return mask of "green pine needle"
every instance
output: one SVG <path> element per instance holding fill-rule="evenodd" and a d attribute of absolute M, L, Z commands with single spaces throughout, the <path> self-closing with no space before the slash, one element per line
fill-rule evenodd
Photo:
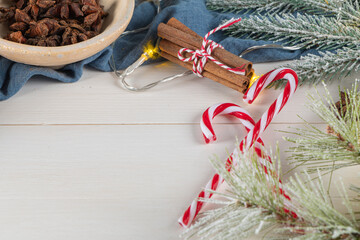
<path fill-rule="evenodd" d="M 336 134 L 331 135 L 307 123 L 305 125 L 305 129 L 296 129 L 292 134 L 298 137 L 287 137 L 286 140 L 296 144 L 288 150 L 291 154 L 289 161 L 296 166 L 306 166 L 309 172 L 313 172 L 319 169 L 327 173 L 341 168 L 358 165 L 360 164 L 360 95 L 358 92 L 358 83 L 356 82 L 351 90 L 345 91 L 346 99 L 346 114 L 340 113 L 336 106 L 334 101 L 326 88 L 326 94 L 322 97 L 318 92 L 314 95 L 308 95 L 309 100 L 308 107 L 329 125 L 329 129 Z"/>
<path fill-rule="evenodd" d="M 348 211 L 349 217 L 339 212 L 333 207 L 326 190 L 322 181 L 321 173 L 318 171 L 318 179 L 314 181 L 307 172 L 305 172 L 305 180 L 295 174 L 295 178 L 291 178 L 289 183 L 286 186 L 292 197 L 293 202 L 297 203 L 295 211 L 298 213 L 302 220 L 295 223 L 293 227 L 285 228 L 288 230 L 295 229 L 298 231 L 304 233 L 299 236 L 292 238 L 297 240 L 304 239 L 351 239 L 355 240 L 360 238 L 360 223 L 355 218 L 355 214 L 351 203 L 345 190 L 344 185 L 340 181 L 342 187 L 340 193 L 343 199 L 343 203 Z"/>
<path fill-rule="evenodd" d="M 300 84 L 316 84 L 325 79 L 329 81 L 341 79 L 347 76 L 351 73 L 359 71 L 360 61 L 360 7 L 359 0 L 259 0 L 255 1 L 249 0 L 207 0 L 207 8 L 214 10 L 247 13 L 252 13 L 250 17 L 246 18 L 226 31 L 230 35 L 235 37 L 250 38 L 256 40 L 266 40 L 278 42 L 285 46 L 298 47 L 304 49 L 312 48 L 320 51 L 319 55 L 308 55 L 299 60 L 285 66 L 294 69 L 299 75 Z M 277 87 L 284 86 L 283 82 L 279 81 L 273 86 Z"/>
<path fill-rule="evenodd" d="M 246 13 L 253 12 L 263 14 L 263 13 L 270 14 L 292 13 L 297 12 L 304 12 L 302 13 L 321 15 L 331 17 L 335 17 L 340 20 L 357 25 L 360 21 L 359 2 L 355 0 L 300 0 L 242 0 L 207 0 L 207 7 L 212 10 L 227 12 Z"/>
<path fill-rule="evenodd" d="M 329 18 L 322 16 L 314 16 L 300 13 L 296 15 L 290 14 L 283 14 L 271 16 L 267 15 L 263 16 L 256 15 L 245 18 L 241 21 L 233 25 L 226 30 L 228 35 L 243 38 L 248 38 L 256 40 L 266 40 L 276 42 L 283 42 L 283 45 L 290 46 L 294 46 L 305 49 L 314 48 L 321 50 L 332 50 L 347 47 L 353 49 L 357 48 L 360 44 L 360 31 L 358 27 L 346 25 L 340 22 L 335 18 Z"/>
<path fill-rule="evenodd" d="M 225 194 L 214 192 L 213 193 L 218 194 L 227 200 L 225 201 L 217 201 L 206 199 L 201 199 L 206 202 L 217 203 L 223 205 L 223 207 L 213 210 L 204 213 L 202 217 L 189 229 L 183 235 L 187 240 L 194 237 L 202 239 L 246 239 L 250 236 L 260 232 L 264 229 L 266 229 L 278 221 L 284 221 L 289 220 L 284 210 L 284 199 L 281 195 L 279 189 L 279 179 L 277 175 L 266 175 L 255 154 L 251 153 L 239 154 L 239 158 L 234 157 L 235 167 L 229 172 L 226 168 L 223 162 L 216 158 L 211 160 L 212 165 L 229 186 L 229 191 Z M 275 169 L 276 165 L 274 160 L 274 163 L 266 162 L 265 165 L 268 169 Z M 270 182 L 266 179 L 269 178 Z"/>
<path fill-rule="evenodd" d="M 299 76 L 299 80 L 300 84 L 317 84 L 326 79 L 327 82 L 330 82 L 347 77 L 352 73 L 360 71 L 360 48 L 358 49 L 343 48 L 334 52 L 336 53 L 330 52 L 320 53 L 320 56 L 310 54 L 298 60 L 284 66 L 295 70 Z M 282 83 L 278 83 L 277 86 L 281 86 Z"/>
<path fill-rule="evenodd" d="M 186 239 L 246 239 L 257 234 L 268 236 L 270 230 L 272 238 L 281 239 L 358 239 L 360 235 L 360 223 L 356 220 L 352 205 L 342 185 L 343 203 L 348 210 L 349 217 L 340 213 L 333 207 L 323 184 L 320 172 L 318 180 L 312 180 L 306 172 L 304 179 L 296 174 L 295 178 L 291 178 L 289 183 L 283 183 L 283 187 L 292 198 L 291 205 L 286 205 L 283 197 L 279 193 L 278 177 L 274 174 L 267 176 L 264 171 L 259 158 L 251 152 L 242 154 L 235 160 L 236 164 L 229 173 L 224 165 L 218 158 L 211 161 L 215 169 L 224 179 L 228 186 L 228 192 L 224 194 L 210 191 L 226 199 L 224 200 L 215 200 L 201 199 L 205 202 L 219 203 L 220 207 L 203 213 L 194 225 L 187 229 L 182 236 Z M 268 169 L 275 170 L 277 166 L 276 157 L 272 156 L 273 163 L 268 162 L 264 163 Z M 297 213 L 299 218 L 288 217 L 284 212 L 284 207 Z"/>

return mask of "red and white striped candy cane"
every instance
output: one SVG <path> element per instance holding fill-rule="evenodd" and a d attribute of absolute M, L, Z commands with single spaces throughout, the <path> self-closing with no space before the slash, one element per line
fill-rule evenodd
<path fill-rule="evenodd" d="M 224 103 L 215 105 L 209 108 L 204 112 L 201 122 L 201 127 L 204 138 L 208 144 L 211 140 L 216 140 L 216 138 L 211 122 L 212 119 L 219 115 L 231 115 L 237 117 L 244 126 L 247 131 L 249 131 L 254 128 L 255 122 L 248 112 L 237 105 L 230 103 Z M 204 202 L 195 199 L 182 216 L 179 220 L 180 225 L 184 227 L 188 227 L 192 222 L 195 218 L 203 206 Z M 206 186 L 204 190 L 199 193 L 198 198 L 203 198 L 207 199 L 211 198 L 213 194 L 208 191 L 209 190 L 216 191 L 221 184 L 224 180 L 219 174 L 215 174 Z M 226 167 L 230 172 L 233 162 L 233 157 L 239 156 L 236 148 L 226 162 Z M 256 152 L 261 158 L 263 152 L 261 149 L 263 142 L 259 137 L 255 145 Z"/>
<path fill-rule="evenodd" d="M 184 48 L 180 49 L 178 53 L 178 57 L 181 61 L 186 62 L 193 61 L 193 71 L 197 76 L 202 77 L 202 73 L 205 65 L 208 60 L 212 61 L 221 67 L 233 73 L 238 74 L 245 75 L 245 69 L 242 69 L 243 65 L 237 68 L 232 68 L 222 63 L 211 56 L 212 51 L 218 47 L 223 48 L 220 44 L 215 43 L 214 41 L 208 40 L 209 36 L 214 33 L 221 30 L 225 29 L 238 22 L 242 19 L 231 19 L 223 24 L 207 33 L 203 40 L 201 49 L 197 50 L 193 50 L 188 48 Z M 185 53 L 189 53 L 192 55 L 188 58 L 184 57 Z"/>
<path fill-rule="evenodd" d="M 248 112 L 239 106 L 235 104 L 231 103 L 224 103 L 222 104 L 218 104 L 211 107 L 206 110 L 203 114 L 200 124 L 204 139 L 206 143 L 210 143 L 212 141 L 216 141 L 216 136 L 212 126 L 211 120 L 215 118 L 216 116 L 221 115 L 230 115 L 238 118 L 245 127 L 248 132 L 254 128 L 255 122 Z M 261 157 L 263 153 L 261 150 L 262 147 L 260 145 L 265 146 L 261 138 L 257 138 L 255 149 L 257 155 Z M 242 152 L 244 150 L 241 148 Z"/>
<path fill-rule="evenodd" d="M 238 113 L 229 109 L 233 108 L 236 109 L 235 105 L 227 104 L 221 105 L 216 105 L 205 112 L 202 119 L 201 126 L 205 140 L 208 144 L 211 140 L 217 140 L 210 121 L 211 119 L 220 113 L 224 112 L 239 117 L 240 120 L 244 118 L 243 122 L 249 132 L 245 139 L 240 144 L 240 150 L 243 151 L 244 145 L 247 150 L 255 143 L 255 151 L 260 156 L 260 160 L 264 157 L 259 143 L 263 144 L 262 140 L 259 141 L 259 136 L 266 128 L 270 123 L 274 116 L 278 114 L 286 103 L 296 90 L 298 83 L 297 75 L 293 70 L 282 68 L 268 73 L 263 76 L 256 82 L 252 86 L 246 93 L 244 96 L 244 100 L 251 104 L 262 90 L 275 81 L 283 78 L 289 80 L 283 92 L 264 114 L 260 120 L 254 126 L 254 122 L 248 113 L 239 107 Z M 182 226 L 186 227 L 190 225 L 201 209 L 204 203 L 194 200 L 190 207 L 186 211 L 179 221 Z M 217 173 L 207 185 L 204 191 L 199 194 L 199 198 L 211 198 L 212 194 L 206 193 L 206 189 L 216 190 L 223 181 Z M 279 185 L 279 190 L 286 200 L 286 205 L 292 205 L 288 202 L 292 199 L 283 191 L 281 179 Z M 230 170 L 233 161 L 231 155 L 226 164 L 227 169 Z M 285 212 L 290 213 L 293 217 L 297 217 L 296 213 L 284 208 Z M 269 157 L 265 156 L 267 160 L 272 161 Z M 264 169 L 267 175 L 268 173 L 265 167 Z M 233 154 L 235 156 L 236 148 Z"/>
<path fill-rule="evenodd" d="M 216 136 L 212 126 L 211 120 L 215 118 L 216 116 L 221 115 L 230 115 L 238 118 L 245 127 L 248 131 L 248 129 L 252 129 L 255 123 L 255 122 L 248 112 L 239 106 L 235 104 L 229 103 L 221 103 L 223 104 L 218 104 L 208 108 L 203 114 L 200 124 L 201 129 L 206 143 L 209 143 L 216 140 Z"/>
<path fill-rule="evenodd" d="M 255 82 L 248 90 L 245 94 L 243 98 L 244 101 L 250 104 L 254 101 L 262 90 L 272 83 L 280 79 L 284 79 L 288 80 L 283 92 L 279 96 L 269 108 L 262 116 L 260 120 L 256 124 L 254 128 L 248 134 L 242 142 L 248 150 L 256 140 L 265 130 L 273 119 L 282 109 L 292 95 L 293 95 L 297 88 L 298 84 L 298 78 L 296 73 L 291 69 L 284 68 L 280 68 L 272 71 L 264 75 Z"/>
<path fill-rule="evenodd" d="M 269 72 L 261 77 L 250 87 L 244 95 L 243 98 L 244 101 L 250 104 L 258 97 L 259 93 L 272 83 L 276 81 L 281 79 L 285 79 L 288 81 L 283 92 L 279 96 L 262 116 L 260 120 L 256 123 L 254 128 L 250 130 L 248 134 L 240 144 L 240 149 L 242 149 L 245 145 L 248 150 L 265 130 L 273 119 L 282 109 L 296 90 L 298 85 L 298 77 L 295 71 L 291 69 L 285 68 L 281 68 Z M 291 199 L 285 192 L 282 188 L 282 183 L 280 179 L 279 187 L 280 193 L 284 196 L 286 200 L 284 205 L 291 206 Z M 284 211 L 292 215 L 292 217 L 297 218 L 297 214 L 284 207 Z"/>

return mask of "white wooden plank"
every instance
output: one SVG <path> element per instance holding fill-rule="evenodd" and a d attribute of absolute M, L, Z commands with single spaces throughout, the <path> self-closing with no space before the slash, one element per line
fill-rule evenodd
<path fill-rule="evenodd" d="M 131 199 L 133 205 L 129 206 L 129 198 L 124 197 L 124 199 L 108 200 L 86 200 L 82 199 L 60 200 L 55 199 L 45 200 L 0 200 L 0 210 L 2 213 L 0 216 L 0 239 L 23 240 L 23 239 L 34 240 L 46 240 L 50 239 L 55 240 L 71 239 L 86 240 L 99 240 L 103 239 L 108 240 L 131 239 L 137 240 L 148 239 L 156 239 L 160 240 L 177 239 L 182 230 L 174 219 L 177 215 L 176 209 L 166 206 L 161 206 L 165 201 L 155 201 L 144 198 L 139 198 Z M 170 205 L 171 200 L 167 200 L 166 204 Z"/>
<path fill-rule="evenodd" d="M 217 154 L 223 160 L 226 156 L 226 148 L 231 151 L 234 145 L 234 132 L 239 132 L 239 140 L 245 135 L 240 124 L 217 124 L 215 128 L 220 142 L 209 145 L 203 143 L 198 124 L 202 112 L 212 104 L 220 102 L 233 102 L 243 105 L 239 94 L 207 79 L 188 78 L 162 86 L 149 92 L 136 94 L 126 92 L 118 88 L 112 74 L 86 71 L 82 81 L 72 84 L 61 84 L 38 78 L 30 81 L 20 93 L 8 101 L 0 103 L 0 125 L 0 150 L 2 154 L 0 164 L 0 239 L 7 239 L 145 239 L 177 239 L 180 229 L 176 222 L 177 218 L 207 181 L 213 172 L 207 157 Z M 299 114 L 311 122 L 322 122 L 304 107 L 304 96 L 308 88 L 301 88 L 284 110 L 276 119 L 264 136 L 265 142 L 272 146 L 278 141 L 283 152 L 290 145 L 281 139 L 282 133 L 271 131 L 275 129 L 286 130 L 288 125 L 297 126 L 301 121 L 295 116 Z M 139 81 L 151 81 L 160 77 L 180 72 L 180 68 L 168 63 L 141 68 L 133 77 Z M 252 106 L 246 107 L 257 119 L 280 92 L 269 90 Z M 334 179 L 343 178 L 347 186 L 358 181 L 357 174 L 360 169 L 356 167 L 336 172 Z M 254 67 L 261 73 L 271 70 L 275 64 L 261 64 Z M 216 123 L 238 123 L 233 119 L 219 118 Z M 329 87 L 332 93 L 338 92 L 336 84 Z M 332 194 L 337 195 L 334 184 L 330 186 Z M 284 171 L 290 168 L 283 159 Z M 348 87 L 351 81 L 345 83 Z"/>
<path fill-rule="evenodd" d="M 157 201 L 152 201 L 142 198 L 132 199 L 133 205 L 129 206 L 128 199 L 106 200 L 86 200 L 82 199 L 70 200 L 0 200 L 0 210 L 2 213 L 0 216 L 0 236 L 2 239 L 21 240 L 25 239 L 32 240 L 45 240 L 49 239 L 56 240 L 70 239 L 87 240 L 100 240 L 104 239 L 109 240 L 127 239 L 140 240 L 146 239 L 169 240 L 176 240 L 183 230 L 174 220 L 178 216 L 177 209 L 171 206 L 170 200 L 166 202 L 167 206 L 162 206 L 163 202 Z M 339 210 L 345 210 L 341 205 L 341 200 L 337 198 L 333 202 L 342 209 Z M 260 237 L 254 237 L 253 239 L 263 239 Z"/>
<path fill-rule="evenodd" d="M 234 131 L 239 131 L 239 138 L 243 137 L 241 125 L 218 125 L 214 127 L 220 141 L 206 146 L 202 141 L 198 125 L 150 126 L 128 126 L 0 126 L 0 150 L 2 154 L 0 161 L 0 237 L 6 239 L 38 239 L 142 239 L 151 237 L 157 239 L 177 239 L 180 229 L 176 222 L 177 218 L 207 181 L 213 172 L 208 160 L 209 155 L 216 154 L 222 159 L 227 156 L 225 149 L 233 150 L 234 142 Z M 263 138 L 270 145 L 279 140 L 283 151 L 288 144 L 281 140 L 282 133 L 274 132 L 274 128 L 285 129 L 284 125 L 272 125 Z M 347 185 L 358 180 L 357 175 L 359 168 L 343 169 L 341 173 Z M 284 171 L 289 168 L 284 160 Z"/>
<path fill-rule="evenodd" d="M 214 154 L 225 160 L 228 151 L 232 151 L 235 141 L 234 131 L 239 131 L 238 139 L 244 138 L 242 126 L 238 125 L 219 125 L 214 128 L 218 134 L 218 143 L 204 144 L 198 126 L 185 125 L 183 126 L 77 126 L 1 127 L 0 148 L 2 155 L 0 162 L 0 199 L 64 199 L 106 199 L 121 198 L 125 190 L 131 197 L 139 197 L 144 194 L 157 198 L 155 193 L 168 195 L 162 188 L 152 190 L 151 186 L 164 186 L 175 194 L 179 188 L 184 188 L 179 193 L 185 193 L 189 186 L 203 185 L 213 172 L 208 160 Z M 288 128 L 281 125 L 276 125 L 267 130 L 263 138 L 268 146 L 274 148 L 278 140 L 283 153 L 288 149 L 289 144 L 282 139 L 283 133 L 272 130 Z M 282 153 L 284 172 L 291 168 L 286 162 L 286 155 Z M 171 189 L 174 184 L 178 185 L 175 189 Z M 360 169 L 354 167 L 352 171 L 356 171 Z M 350 175 L 351 180 L 357 176 Z M 344 174 L 344 178 L 350 177 Z"/>
<path fill-rule="evenodd" d="M 143 93 L 131 93 L 120 89 L 113 74 L 87 70 L 79 82 L 71 84 L 65 84 L 46 79 L 34 78 L 15 96 L 7 101 L 0 103 L 0 111 L 1 115 L 0 124 L 123 124 L 146 123 L 198 123 L 202 112 L 211 105 L 222 102 L 232 102 L 242 105 L 253 114 L 254 118 L 258 119 L 279 94 L 280 90 L 266 90 L 256 102 L 250 106 L 242 102 L 242 94 L 225 87 L 208 79 L 200 79 L 194 76 L 187 77 Z M 301 122 L 297 116 L 299 114 L 310 122 L 322 122 L 304 106 L 305 98 L 305 92 L 312 88 L 306 87 L 301 87 L 282 113 L 273 121 L 277 123 L 294 123 Z M 163 77 L 182 72 L 182 68 L 169 63 L 141 67 L 131 78 L 138 84 L 157 80 Z M 258 75 L 264 73 L 283 63 L 276 63 L 272 64 L 255 64 Z M 329 88 L 335 95 L 337 91 L 337 83 Z M 218 119 L 218 122 L 228 122 L 223 119 Z M 350 85 L 350 81 L 344 85 Z"/>

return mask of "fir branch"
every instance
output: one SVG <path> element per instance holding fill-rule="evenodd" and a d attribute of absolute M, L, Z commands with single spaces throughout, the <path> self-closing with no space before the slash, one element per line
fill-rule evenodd
<path fill-rule="evenodd" d="M 299 14 L 295 16 L 291 14 L 282 14 L 284 15 L 268 16 L 263 17 L 258 15 L 246 18 L 228 28 L 227 33 L 231 36 L 243 38 L 250 38 L 256 40 L 266 40 L 276 42 L 283 42 L 282 45 L 292 46 L 296 46 L 300 48 L 315 48 L 319 50 L 332 50 L 346 47 L 354 49 L 360 47 L 360 30 L 356 27 L 346 25 L 340 22 L 335 18 L 328 18 L 321 16 L 315 16 Z"/>
<path fill-rule="evenodd" d="M 206 3 L 207 8 L 210 10 L 226 12 L 230 12 L 243 13 L 249 11 L 253 11 L 257 9 L 262 9 L 268 5 L 270 1 L 268 0 L 260 0 L 256 1 L 250 0 L 239 0 L 241 1 L 235 0 L 207 0 Z M 284 4 L 280 3 L 278 3 L 282 5 Z"/>
<path fill-rule="evenodd" d="M 305 184 L 304 180 L 297 175 L 293 178 L 290 179 L 290 183 L 286 185 L 287 189 L 291 194 L 293 201 L 297 203 L 295 210 L 299 215 L 303 221 L 296 221 L 293 227 L 297 230 L 305 232 L 303 236 L 295 237 L 294 239 L 356 239 L 360 238 L 360 224 L 356 221 L 354 212 L 343 184 L 342 184 L 342 195 L 343 203 L 348 210 L 350 217 L 350 219 L 336 210 L 332 205 L 321 178 L 321 173 L 318 171 L 318 180 L 313 180 L 305 171 L 306 181 L 310 184 Z"/>
<path fill-rule="evenodd" d="M 338 50 L 334 53 L 330 52 L 320 52 L 320 56 L 316 55 L 310 54 L 304 57 L 299 60 L 294 61 L 284 66 L 290 68 L 294 69 L 297 73 L 299 77 L 300 84 L 317 84 L 324 79 L 329 82 L 343 78 L 354 72 L 358 72 L 360 69 L 360 49 L 354 49 L 345 48 Z M 281 87 L 281 82 L 276 85 Z"/>
<path fill-rule="evenodd" d="M 317 83 L 325 78 L 329 81 L 336 79 L 341 79 L 353 72 L 359 70 L 360 60 L 360 7 L 359 0 L 259 0 L 255 1 L 247 0 L 228 0 L 224 1 L 216 0 L 207 0 L 207 5 L 209 9 L 238 12 L 250 12 L 254 15 L 244 19 L 227 30 L 227 34 L 236 37 L 250 38 L 256 40 L 266 40 L 280 42 L 282 45 L 307 49 L 311 48 L 327 52 L 319 52 L 319 55 L 310 55 L 303 57 L 300 61 L 296 61 L 286 66 L 292 68 L 298 72 L 300 83 Z M 283 86 L 283 82 L 277 80 L 275 87 Z"/>
<path fill-rule="evenodd" d="M 259 163 L 258 158 L 252 153 L 240 154 L 239 158 L 233 157 L 236 163 L 231 172 L 228 172 L 224 164 L 218 159 L 212 159 L 211 162 L 213 166 L 229 186 L 229 192 L 225 195 L 229 202 L 220 208 L 206 212 L 203 217 L 183 234 L 186 239 L 197 237 L 201 239 L 246 239 L 251 235 L 258 233 L 263 229 L 269 227 L 279 220 L 284 221 L 288 219 L 287 215 L 284 211 L 284 199 L 279 190 L 279 180 L 277 176 L 273 175 L 266 175 L 264 169 Z M 265 165 L 268 169 L 275 169 L 275 163 L 266 162 Z M 209 202 L 208 198 L 201 200 Z M 266 179 L 270 177 L 270 182 Z"/>
<path fill-rule="evenodd" d="M 359 3 L 358 0 L 309 0 L 259 0 L 255 1 L 251 0 L 207 0 L 207 7 L 212 10 L 219 10 L 225 12 L 247 13 L 253 11 L 263 14 L 263 13 L 274 14 L 288 13 L 301 12 L 311 14 L 315 14 L 327 16 L 332 16 L 354 24 L 360 23 Z"/>
<path fill-rule="evenodd" d="M 257 206 L 266 209 L 279 215 L 280 216 L 285 217 L 286 215 L 283 210 L 283 208 L 278 206 L 283 206 L 283 198 L 278 190 L 279 188 L 279 177 L 275 174 L 265 174 L 264 167 L 268 169 L 276 169 L 276 158 L 274 158 L 273 162 L 265 161 L 261 164 L 256 154 L 252 152 L 244 154 L 239 154 L 238 158 L 234 157 L 235 166 L 235 170 L 229 172 L 223 162 L 218 159 L 212 159 L 211 162 L 213 166 L 217 171 L 230 186 L 230 191 L 233 196 L 233 200 L 244 205 Z M 235 174 L 237 178 L 233 178 Z"/>
<path fill-rule="evenodd" d="M 279 194 L 278 177 L 273 174 L 268 176 L 275 186 L 270 186 L 263 168 L 258 162 L 260 161 L 256 155 L 249 153 L 245 153 L 234 159 L 237 163 L 229 173 L 223 163 L 216 159 L 212 161 L 213 166 L 224 179 L 230 189 L 227 194 L 218 193 L 222 196 L 225 196 L 228 202 L 221 201 L 223 207 L 205 212 L 202 217 L 195 224 L 185 231 L 183 236 L 187 239 L 191 238 L 204 239 L 247 239 L 252 235 L 261 233 L 270 228 L 277 233 L 276 239 L 288 239 L 291 235 L 292 239 L 358 239 L 360 235 L 360 227 L 354 216 L 354 212 L 346 193 L 343 192 L 343 202 L 350 215 L 350 219 L 333 208 L 323 184 L 320 173 L 318 180 L 312 180 L 308 174 L 305 180 L 310 184 L 305 184 L 303 179 L 298 176 L 290 180 L 290 183 L 284 183 L 282 187 L 288 191 L 293 203 L 290 209 L 296 212 L 300 217 L 295 219 L 286 217 L 283 210 L 285 205 L 283 199 Z M 267 169 L 276 169 L 276 164 L 274 160 L 273 163 L 265 162 Z M 277 159 L 272 155 L 273 160 Z"/>
<path fill-rule="evenodd" d="M 351 90 L 346 91 L 345 98 L 345 106 L 341 107 L 341 112 L 337 107 L 326 88 L 326 94 L 322 98 L 319 93 L 315 95 L 308 95 L 310 102 L 307 106 L 329 125 L 329 129 L 334 135 L 322 131 L 314 126 L 307 124 L 305 129 L 297 129 L 291 133 L 299 137 L 287 137 L 286 140 L 295 144 L 295 146 L 290 148 L 291 155 L 289 160 L 297 166 L 305 165 L 308 169 L 311 172 L 317 169 L 327 172 L 341 168 L 352 166 L 360 164 L 360 95 L 358 92 L 358 84 L 356 82 Z"/>
<path fill-rule="evenodd" d="M 236 203 L 232 203 L 211 211 L 206 212 L 200 220 L 195 223 L 195 225 L 185 232 L 183 236 L 185 239 L 189 239 L 193 238 L 214 240 L 233 239 L 247 239 L 256 232 L 256 228 L 259 228 L 260 224 L 262 223 L 261 229 L 267 228 L 271 226 L 270 220 L 275 221 L 277 217 L 257 207 L 245 208 Z"/>
<path fill-rule="evenodd" d="M 305 166 L 307 170 L 311 173 L 318 169 L 324 172 L 329 173 L 334 170 L 357 165 L 360 163 L 360 154 L 349 151 L 346 142 L 341 141 L 336 137 L 323 132 L 319 129 L 315 127 L 310 127 L 308 126 L 304 129 L 294 129 L 295 132 L 290 132 L 295 135 L 295 134 L 300 138 L 288 137 L 284 139 L 295 144 L 295 147 L 290 147 L 288 152 L 291 154 L 288 161 L 296 167 Z"/>

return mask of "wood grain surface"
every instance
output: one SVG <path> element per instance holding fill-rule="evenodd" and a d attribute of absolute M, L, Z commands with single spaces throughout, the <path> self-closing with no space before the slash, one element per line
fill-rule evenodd
<path fill-rule="evenodd" d="M 162 86 L 144 93 L 132 93 L 121 90 L 113 74 L 87 69 L 79 83 L 65 84 L 42 78 L 32 79 L 16 96 L 0 104 L 0 208 L 0 239 L 15 240 L 44 240 L 71 239 L 82 240 L 157 239 L 177 239 L 182 230 L 177 223 L 178 218 L 214 172 L 209 163 L 209 158 L 215 155 L 225 160 L 228 151 L 233 149 L 236 137 L 243 139 L 245 132 L 236 119 L 222 117 L 216 118 L 214 127 L 219 142 L 207 145 L 203 141 L 199 125 L 200 118 L 204 110 L 215 103 L 232 102 L 244 106 L 257 120 L 282 90 L 266 90 L 252 106 L 242 103 L 242 95 L 213 81 L 190 76 Z M 263 138 L 268 146 L 273 148 L 279 143 L 285 171 L 291 168 L 286 161 L 289 144 L 281 138 L 285 135 L 277 130 L 286 130 L 290 127 L 302 127 L 302 121 L 297 115 L 325 130 L 326 125 L 305 107 L 307 91 L 313 92 L 314 88 L 302 87 L 266 131 Z M 138 86 L 166 76 L 182 72 L 182 68 L 169 63 L 143 67 L 133 74 L 129 81 Z M 342 177 L 347 185 L 358 180 L 359 167 L 337 171 L 335 179 Z M 281 63 L 273 64 L 258 64 L 254 66 L 258 74 L 265 73 Z M 327 86 L 335 96 L 339 84 Z M 343 81 L 342 86 L 350 86 L 352 81 Z M 331 190 L 334 198 L 338 198 L 334 186 Z"/>

